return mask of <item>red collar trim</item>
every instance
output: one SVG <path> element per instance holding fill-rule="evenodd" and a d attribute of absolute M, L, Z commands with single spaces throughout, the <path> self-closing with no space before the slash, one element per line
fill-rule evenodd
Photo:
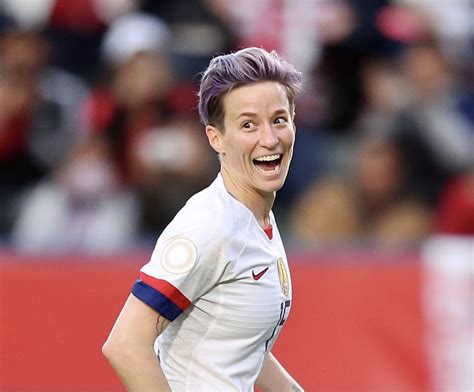
<path fill-rule="evenodd" d="M 264 230 L 267 236 L 270 240 L 273 238 L 273 230 L 272 225 L 271 225 L 264 229 Z"/>

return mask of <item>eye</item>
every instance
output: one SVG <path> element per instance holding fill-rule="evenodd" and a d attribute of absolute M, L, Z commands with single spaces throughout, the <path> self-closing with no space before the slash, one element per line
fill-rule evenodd
<path fill-rule="evenodd" d="M 287 118 L 283 116 L 280 116 L 276 118 L 275 117 L 274 124 L 278 124 L 283 125 L 288 123 L 288 119 Z"/>
<path fill-rule="evenodd" d="M 241 127 L 245 129 L 252 129 L 254 127 L 254 123 L 251 121 L 246 121 L 242 123 Z"/>

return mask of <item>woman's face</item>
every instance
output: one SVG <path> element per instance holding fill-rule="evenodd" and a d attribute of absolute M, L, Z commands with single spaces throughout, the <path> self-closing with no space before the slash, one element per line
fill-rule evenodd
<path fill-rule="evenodd" d="M 272 194 L 282 187 L 287 175 L 292 155 L 295 138 L 295 128 L 285 88 L 276 82 L 258 82 L 258 83 L 241 86 L 231 90 L 223 99 L 224 115 L 224 128 L 223 132 L 209 125 L 206 129 L 211 145 L 220 154 L 222 175 L 233 184 L 233 188 L 251 195 L 256 192 L 263 195 Z"/>

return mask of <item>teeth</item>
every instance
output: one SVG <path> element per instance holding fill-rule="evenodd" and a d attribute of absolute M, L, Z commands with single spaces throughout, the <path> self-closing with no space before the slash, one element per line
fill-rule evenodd
<path fill-rule="evenodd" d="M 270 155 L 257 158 L 254 160 L 262 162 L 263 161 L 273 161 L 278 159 L 282 156 L 280 154 L 276 154 L 274 155 Z"/>

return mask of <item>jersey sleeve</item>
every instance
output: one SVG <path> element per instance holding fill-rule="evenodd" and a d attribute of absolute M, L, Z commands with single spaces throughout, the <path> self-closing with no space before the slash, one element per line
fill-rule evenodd
<path fill-rule="evenodd" d="M 179 215 L 167 228 L 158 240 L 149 262 L 141 268 L 139 276 L 132 289 L 133 295 L 151 307 L 172 322 L 194 302 L 214 286 L 222 279 L 227 266 L 227 242 L 225 235 L 215 222 L 206 222 L 201 219 L 188 220 Z"/>

